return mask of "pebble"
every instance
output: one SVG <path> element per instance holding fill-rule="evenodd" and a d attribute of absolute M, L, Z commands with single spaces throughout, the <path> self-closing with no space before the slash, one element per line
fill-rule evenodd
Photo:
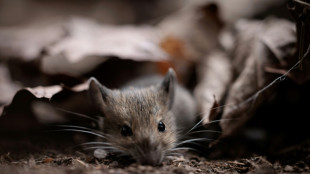
<path fill-rule="evenodd" d="M 96 149 L 94 152 L 94 156 L 99 159 L 102 159 L 106 157 L 107 156 L 107 152 L 105 150 L 101 149 Z"/>
<path fill-rule="evenodd" d="M 284 167 L 284 171 L 289 172 L 293 172 L 294 170 L 293 166 L 287 165 Z"/>

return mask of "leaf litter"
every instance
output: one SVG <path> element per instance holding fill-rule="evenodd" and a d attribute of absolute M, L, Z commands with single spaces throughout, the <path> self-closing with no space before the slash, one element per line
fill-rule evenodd
<path fill-rule="evenodd" d="M 236 143 L 240 134 L 242 139 L 242 132 L 257 115 L 262 107 L 273 100 L 281 87 L 277 82 L 281 82 L 288 77 L 291 84 L 295 82 L 302 87 L 308 85 L 308 54 L 304 52 L 303 71 L 297 69 L 302 60 L 296 61 L 296 32 L 293 23 L 283 19 L 269 18 L 262 20 L 240 20 L 233 25 L 223 26 L 221 7 L 214 4 L 189 4 L 183 9 L 154 26 L 122 26 L 102 25 L 91 20 L 74 18 L 61 23 L 53 23 L 41 26 L 37 25 L 22 27 L 1 27 L 0 38 L 10 41 L 0 43 L 1 67 L 1 97 L 0 122 L 1 144 L 0 159 L 1 171 L 7 171 L 40 173 L 44 171 L 62 173 L 95 171 L 100 173 L 234 173 L 309 172 L 309 160 L 307 155 L 294 156 L 294 154 L 309 154 L 309 141 L 297 144 L 289 144 L 290 148 L 286 151 L 277 153 L 278 157 L 264 153 L 253 154 L 245 145 L 249 142 Z M 70 133 L 60 136 L 56 133 L 48 138 L 39 134 L 55 124 L 67 123 L 95 128 L 99 126 L 89 118 L 98 114 L 87 102 L 87 76 L 95 72 L 102 65 L 112 62 L 115 58 L 137 62 L 142 67 L 144 62 L 149 62 L 150 67 L 157 73 L 164 73 L 169 65 L 175 68 L 182 84 L 191 87 L 197 99 L 204 127 L 198 129 L 213 128 L 210 123 L 219 123 L 220 137 L 212 146 L 202 144 L 205 150 L 203 156 L 185 151 L 179 158 L 166 160 L 160 167 L 141 166 L 133 162 L 127 162 L 112 154 L 103 159 L 93 158 L 91 153 L 73 147 L 83 142 L 88 141 L 90 137 L 77 133 Z M 46 86 L 28 87 L 14 81 L 12 69 L 7 70 L 6 62 L 13 58 L 18 61 L 33 63 L 44 76 Z M 71 86 L 52 82 L 52 75 L 64 74 L 78 82 Z M 220 34 L 229 30 L 232 47 L 228 50 L 221 46 Z M 224 161 L 225 153 L 231 154 L 241 152 L 242 153 Z M 197 77 L 189 76 L 193 70 L 197 72 Z M 39 33 L 38 37 L 31 37 L 30 33 Z M 224 142 L 236 142 L 227 147 Z M 137 75 L 144 74 L 149 71 L 140 71 Z M 102 78 L 114 75 L 105 73 Z M 301 94 L 308 95 L 303 89 Z M 280 139 L 275 143 L 284 143 Z M 80 116 L 72 116 L 78 112 Z M 236 146 L 240 146 L 241 150 L 237 150 Z"/>

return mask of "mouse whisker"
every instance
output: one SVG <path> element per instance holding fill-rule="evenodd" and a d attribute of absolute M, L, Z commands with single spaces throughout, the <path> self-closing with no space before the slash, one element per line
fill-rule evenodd
<path fill-rule="evenodd" d="M 175 160 L 179 158 L 176 156 L 166 156 L 165 159 L 171 160 Z"/>
<path fill-rule="evenodd" d="M 101 142 L 85 142 L 87 143 L 82 143 L 75 146 L 75 147 L 84 148 L 91 145 L 102 145 L 111 146 L 111 143 Z"/>
<path fill-rule="evenodd" d="M 184 134 L 184 136 L 188 135 L 188 134 L 200 125 L 204 120 L 204 118 L 202 119 L 189 130 Z"/>
<path fill-rule="evenodd" d="M 170 152 L 166 154 L 169 156 L 182 156 L 184 154 L 174 152 Z"/>
<path fill-rule="evenodd" d="M 195 139 L 190 139 L 182 141 L 179 143 L 175 145 L 178 146 L 188 143 L 190 143 L 198 141 L 211 141 L 214 139 L 204 138 L 193 138 Z"/>
<path fill-rule="evenodd" d="M 196 116 L 197 117 L 202 115 L 208 112 L 213 110 L 220 109 L 227 107 L 232 107 L 237 105 L 239 104 L 223 104 L 225 105 L 221 105 L 214 107 L 208 108 L 208 109 L 202 112 L 197 113 Z"/>
<path fill-rule="evenodd" d="M 106 137 L 113 138 L 113 136 L 109 134 L 104 134 Z"/>
<path fill-rule="evenodd" d="M 199 131 L 194 131 L 189 133 L 188 135 L 199 133 L 219 133 L 217 134 L 223 133 L 221 131 L 211 130 L 197 130 Z"/>
<path fill-rule="evenodd" d="M 103 136 L 105 136 L 107 135 L 98 130 L 89 128 L 87 127 L 78 126 L 74 125 L 55 125 L 55 127 L 56 127 L 71 128 L 69 129 L 74 128 L 78 130 L 85 130 L 93 132 L 99 134 Z"/>
<path fill-rule="evenodd" d="M 177 147 L 169 150 L 170 152 L 175 151 L 182 150 L 186 150 L 199 151 L 193 148 L 187 147 Z"/>
<path fill-rule="evenodd" d="M 204 118 L 202 119 L 196 124 L 188 131 L 184 134 L 184 136 L 188 135 L 190 132 L 197 128 L 208 125 L 221 122 L 222 121 L 236 120 L 234 119 L 236 118 L 228 119 L 220 119 L 211 121 L 203 125 L 201 124 L 204 120 Z"/>
<path fill-rule="evenodd" d="M 98 130 L 89 128 L 87 127 L 80 126 L 74 125 L 55 125 L 55 127 L 59 127 L 72 128 L 77 128 L 83 130 L 97 131 L 100 132 Z"/>
<path fill-rule="evenodd" d="M 201 145 L 196 142 L 187 142 L 183 144 L 191 144 L 199 146 Z"/>
<path fill-rule="evenodd" d="M 94 145 L 113 145 L 111 143 L 103 142 L 88 142 L 80 144 L 81 146 Z"/>
<path fill-rule="evenodd" d="M 87 115 L 75 112 L 64 109 L 63 108 L 55 107 L 57 110 L 64 112 L 69 114 L 74 115 L 85 118 L 92 120 L 96 122 L 98 122 L 98 118 L 89 116 Z"/>
<path fill-rule="evenodd" d="M 78 132 L 82 133 L 91 134 L 101 138 L 105 139 L 106 137 L 100 134 L 93 132 L 85 130 L 75 129 L 61 129 L 52 131 L 53 132 L 65 131 Z"/>
<path fill-rule="evenodd" d="M 115 150 L 115 148 L 110 146 L 106 147 L 108 146 L 93 146 L 91 147 L 87 147 L 83 148 L 84 150 L 97 149 L 101 149 L 105 150 L 110 149 Z"/>
<path fill-rule="evenodd" d="M 111 148 L 111 150 L 109 150 L 109 153 L 115 153 L 117 154 L 113 154 L 116 155 L 118 157 L 123 157 L 124 156 L 132 158 L 130 154 L 126 152 L 115 147 L 113 147 L 114 149 Z"/>
<path fill-rule="evenodd" d="M 230 103 L 213 107 L 210 108 L 205 111 L 201 112 L 197 114 L 196 113 L 196 117 L 200 116 L 210 111 L 224 108 L 226 107 L 231 108 L 237 108 L 254 100 L 256 100 L 257 96 L 263 91 L 267 89 L 265 88 L 262 89 L 250 97 L 243 101 L 239 103 Z M 281 77 L 280 77 L 275 80 L 275 81 L 279 79 L 281 79 Z M 267 86 L 269 86 L 268 84 Z"/>

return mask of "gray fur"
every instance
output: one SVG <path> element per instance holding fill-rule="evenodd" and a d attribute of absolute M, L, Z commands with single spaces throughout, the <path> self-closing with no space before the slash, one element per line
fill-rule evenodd
<path fill-rule="evenodd" d="M 178 84 L 174 81 L 174 88 L 173 104 L 171 110 L 174 115 L 177 124 L 177 128 L 179 132 L 185 132 L 193 126 L 196 120 L 197 105 L 191 93 L 183 87 Z M 148 76 L 137 79 L 130 82 L 124 85 L 122 89 L 123 90 L 129 89 L 133 87 L 136 88 L 144 88 L 150 86 L 154 86 L 159 84 L 163 81 L 163 77 L 156 75 L 152 75 L 154 76 Z"/>
<path fill-rule="evenodd" d="M 108 135 L 107 141 L 111 143 L 118 150 L 131 155 L 139 162 L 143 164 L 147 164 L 156 165 L 162 161 L 166 153 L 166 151 L 174 147 L 177 142 L 178 136 L 177 132 L 193 126 L 195 120 L 196 104 L 188 91 L 176 84 L 176 79 L 174 70 L 170 69 L 164 79 L 157 77 L 147 78 L 147 81 L 143 81 L 143 78 L 126 85 L 122 90 L 111 90 L 103 86 L 94 78 L 90 79 L 89 94 L 94 103 L 104 115 L 103 132 Z M 127 125 L 132 128 L 133 136 L 123 137 L 120 132 L 123 125 Z M 164 132 L 159 132 L 157 126 L 161 120 L 167 128 Z"/>

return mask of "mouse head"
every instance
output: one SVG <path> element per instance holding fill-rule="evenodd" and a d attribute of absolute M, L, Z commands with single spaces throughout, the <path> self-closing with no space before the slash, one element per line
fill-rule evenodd
<path fill-rule="evenodd" d="M 122 91 L 109 89 L 99 83 L 96 79 L 92 78 L 90 81 L 89 92 L 91 98 L 94 103 L 100 110 L 104 116 L 103 132 L 106 136 L 106 140 L 111 143 L 111 147 L 123 153 L 130 155 L 141 164 L 156 165 L 160 163 L 168 152 L 175 146 L 176 140 L 176 130 L 174 117 L 171 108 L 173 103 L 176 79 L 175 72 L 171 68 L 162 81 L 162 82 L 156 85 L 144 88 L 129 88 Z"/>

